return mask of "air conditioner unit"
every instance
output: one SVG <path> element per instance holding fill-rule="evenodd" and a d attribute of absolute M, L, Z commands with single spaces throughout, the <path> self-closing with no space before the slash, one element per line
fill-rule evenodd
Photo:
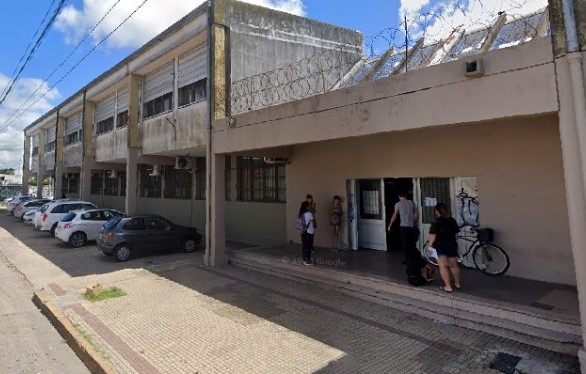
<path fill-rule="evenodd" d="M 118 172 L 115 170 L 111 170 L 110 172 L 109 170 L 108 177 L 111 179 L 116 179 L 118 176 Z"/>
<path fill-rule="evenodd" d="M 152 177 L 157 177 L 161 176 L 161 166 L 159 165 L 153 165 L 153 167 L 152 169 L 148 169 L 149 171 L 149 176 Z"/>
<path fill-rule="evenodd" d="M 479 77 L 484 75 L 484 71 L 483 60 L 481 59 L 476 59 L 478 60 L 473 60 L 465 62 L 465 76 L 468 77 Z"/>
<path fill-rule="evenodd" d="M 265 164 L 286 164 L 288 163 L 288 159 L 286 158 L 280 158 L 264 157 L 263 160 Z"/>
<path fill-rule="evenodd" d="M 182 156 L 180 157 L 176 157 L 175 160 L 175 169 L 187 170 L 193 168 L 192 161 L 193 160 L 189 157 Z"/>

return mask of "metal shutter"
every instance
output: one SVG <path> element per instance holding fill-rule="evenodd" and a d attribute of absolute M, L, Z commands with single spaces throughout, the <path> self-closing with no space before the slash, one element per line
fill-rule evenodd
<path fill-rule="evenodd" d="M 81 112 L 79 112 L 71 116 L 66 118 L 65 133 L 64 135 L 68 135 L 73 133 L 81 129 Z"/>
<path fill-rule="evenodd" d="M 144 96 L 143 101 L 145 103 L 163 95 L 173 91 L 173 63 L 169 63 L 158 70 L 144 77 L 144 85 L 143 92 Z"/>
<path fill-rule="evenodd" d="M 178 87 L 182 87 L 200 80 L 207 76 L 207 47 L 203 46 L 180 57 L 178 64 Z"/>
<path fill-rule="evenodd" d="M 104 99 L 96 103 L 95 111 L 94 116 L 94 123 L 99 123 L 99 122 L 114 116 L 115 105 L 115 101 L 116 97 L 115 94 L 111 94 Z"/>
<path fill-rule="evenodd" d="M 55 126 L 51 127 L 46 130 L 46 143 L 48 143 L 55 140 L 56 138 L 56 134 L 55 130 L 56 130 Z"/>
<path fill-rule="evenodd" d="M 125 111 L 128 110 L 129 100 L 129 92 L 128 88 L 124 88 L 117 91 L 117 108 L 116 110 L 117 114 Z"/>

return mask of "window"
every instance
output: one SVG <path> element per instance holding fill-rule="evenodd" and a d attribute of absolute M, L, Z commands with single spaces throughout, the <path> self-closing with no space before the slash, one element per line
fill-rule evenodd
<path fill-rule="evenodd" d="M 74 132 L 69 134 L 65 136 L 64 141 L 64 145 L 68 145 L 80 142 L 81 140 L 81 130 Z"/>
<path fill-rule="evenodd" d="M 206 174 L 207 176 L 206 167 L 206 158 L 199 157 L 195 159 L 196 165 L 196 183 L 195 200 L 206 200 Z"/>
<path fill-rule="evenodd" d="M 120 178 L 120 196 L 126 196 L 126 172 L 122 172 L 119 174 Z"/>
<path fill-rule="evenodd" d="M 152 166 L 148 165 L 140 165 L 139 172 L 140 170 L 140 186 L 139 197 L 148 197 L 161 198 L 161 189 L 162 183 L 161 184 L 162 177 L 152 177 L 148 174 L 152 171 Z"/>
<path fill-rule="evenodd" d="M 169 63 L 156 71 L 144 77 L 143 92 L 143 118 L 147 118 L 169 111 L 173 109 L 173 73 L 174 63 Z"/>
<path fill-rule="evenodd" d="M 118 196 L 119 184 L 118 176 L 117 175 L 114 179 L 108 176 L 106 176 L 104 186 L 104 195 L 109 196 Z"/>
<path fill-rule="evenodd" d="M 62 176 L 62 193 L 66 193 L 75 194 L 79 193 L 80 178 L 80 174 L 75 173 L 73 174 L 67 174 Z"/>
<path fill-rule="evenodd" d="M 156 98 L 150 101 L 145 103 L 143 109 L 143 114 L 144 112 L 143 118 L 148 118 L 156 115 L 162 113 L 172 110 L 172 94 L 171 92 Z"/>
<path fill-rule="evenodd" d="M 198 81 L 179 88 L 178 97 L 179 95 L 179 106 L 183 106 L 195 102 L 203 100 L 207 97 L 206 91 L 207 79 L 203 79 Z"/>
<path fill-rule="evenodd" d="M 145 225 L 144 218 L 136 218 L 129 221 L 129 222 L 124 225 L 124 229 L 127 230 L 143 230 L 145 229 Z"/>
<path fill-rule="evenodd" d="M 32 156 L 37 156 L 39 152 L 39 148 L 38 146 L 34 146 L 32 150 Z"/>
<path fill-rule="evenodd" d="M 113 130 L 114 124 L 114 117 L 110 117 L 106 119 L 101 121 L 96 124 L 96 135 L 97 135 L 108 132 Z"/>
<path fill-rule="evenodd" d="M 125 110 L 125 111 L 118 113 L 117 116 L 116 127 L 119 128 L 125 127 L 128 126 L 129 120 L 128 114 L 128 110 Z"/>
<path fill-rule="evenodd" d="M 47 142 L 45 148 L 46 148 L 46 152 L 50 152 L 55 150 L 55 140 L 54 140 Z"/>
<path fill-rule="evenodd" d="M 186 170 L 178 170 L 171 167 L 165 167 L 165 186 L 164 197 L 172 199 L 191 199 L 192 187 L 192 175 Z"/>
<path fill-rule="evenodd" d="M 102 195 L 103 193 L 103 174 L 99 173 L 95 173 L 97 174 L 92 174 L 91 178 L 90 187 L 90 193 L 96 195 Z"/>
<path fill-rule="evenodd" d="M 286 170 L 285 165 L 277 164 L 266 164 L 262 158 L 248 157 L 239 157 L 237 161 L 237 197 L 239 201 L 286 202 Z"/>
<path fill-rule="evenodd" d="M 149 230 L 164 230 L 168 228 L 170 228 L 170 223 L 166 221 L 158 218 L 153 217 L 149 217 L 145 219 L 146 223 L 146 227 L 147 226 Z"/>

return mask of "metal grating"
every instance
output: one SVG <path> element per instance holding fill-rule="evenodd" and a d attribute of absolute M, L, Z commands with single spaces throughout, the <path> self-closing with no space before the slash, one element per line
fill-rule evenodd
<path fill-rule="evenodd" d="M 406 56 L 405 52 L 397 53 L 393 54 L 387 58 L 385 62 L 381 65 L 373 76 L 371 80 L 375 80 L 387 77 L 392 74 L 405 58 Z"/>
<path fill-rule="evenodd" d="M 447 62 L 459 59 L 459 58 L 477 53 L 482 47 L 488 35 L 489 29 L 480 29 L 482 30 L 475 31 L 468 34 L 464 34 L 458 42 L 453 47 L 445 61 Z"/>
<path fill-rule="evenodd" d="M 491 50 L 504 48 L 525 43 L 533 39 L 537 34 L 539 24 L 545 15 L 545 12 L 543 12 L 509 22 L 504 25 L 495 39 L 491 46 Z"/>

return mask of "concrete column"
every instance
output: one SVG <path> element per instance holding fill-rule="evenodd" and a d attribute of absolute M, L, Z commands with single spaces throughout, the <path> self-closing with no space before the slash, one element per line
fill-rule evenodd
<path fill-rule="evenodd" d="M 558 75 L 558 85 L 560 106 L 559 117 L 559 126 L 564 172 L 571 244 L 573 256 L 581 319 L 583 341 L 586 342 L 586 266 L 586 229 L 586 215 L 585 188 L 582 176 L 581 146 L 586 146 L 579 143 L 578 131 L 575 120 L 575 111 L 570 69 L 567 58 L 563 57 L 556 60 Z M 580 361 L 583 374 L 586 370 L 586 351 L 583 345 L 579 352 Z"/>
<path fill-rule="evenodd" d="M 208 188 L 206 205 L 209 206 L 206 227 L 206 249 L 204 257 L 204 264 L 207 266 L 220 266 L 227 265 L 228 261 L 225 251 L 225 156 L 220 154 L 209 155 L 211 169 L 209 175 L 212 187 Z"/>
<path fill-rule="evenodd" d="M 23 159 L 22 178 L 22 184 L 21 195 L 28 195 L 28 181 L 30 177 L 30 170 L 31 138 L 25 134 L 24 145 Z"/>
<path fill-rule="evenodd" d="M 39 134 L 38 156 L 37 179 L 37 197 L 40 198 L 42 197 L 43 187 L 43 181 L 45 174 L 45 152 L 46 134 L 46 130 L 41 130 Z"/>
<path fill-rule="evenodd" d="M 89 201 L 91 196 L 91 182 L 92 170 L 95 163 L 95 148 L 93 134 L 93 120 L 94 118 L 95 102 L 87 101 L 84 92 L 82 119 L 82 160 L 80 176 L 80 200 Z"/>
<path fill-rule="evenodd" d="M 64 117 L 58 116 L 56 126 L 56 135 L 55 156 L 54 179 L 54 188 L 53 195 L 55 199 L 60 199 L 62 195 L 64 164 L 65 151 L 64 148 L 64 143 L 65 125 L 66 121 Z"/>
<path fill-rule="evenodd" d="M 129 90 L 129 97 L 127 137 L 127 147 L 126 184 L 126 190 L 125 209 L 127 214 L 132 214 L 136 213 L 137 205 L 137 159 L 138 159 L 140 143 L 138 127 L 139 117 L 139 88 L 140 76 L 131 74 L 128 82 Z"/>

